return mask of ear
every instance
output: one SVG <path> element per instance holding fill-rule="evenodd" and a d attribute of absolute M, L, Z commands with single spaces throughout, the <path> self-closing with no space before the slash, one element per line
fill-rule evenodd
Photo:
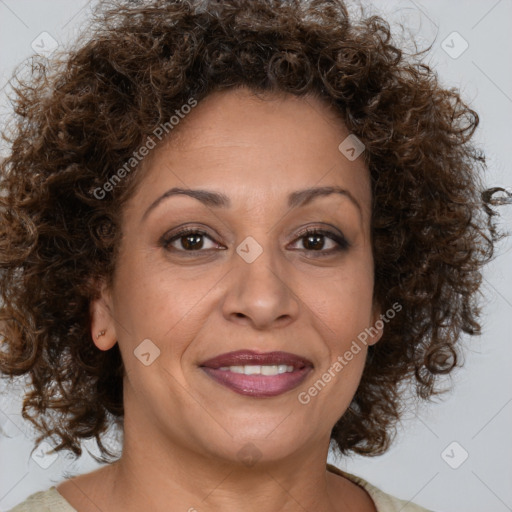
<path fill-rule="evenodd" d="M 382 320 L 381 307 L 375 301 L 372 309 L 371 322 L 370 326 L 367 331 L 369 334 L 367 341 L 367 345 L 373 345 L 377 343 L 381 338 L 383 334 L 385 322 Z"/>
<path fill-rule="evenodd" d="M 111 292 L 107 288 L 105 284 L 102 284 L 100 295 L 98 299 L 91 301 L 90 306 L 90 320 L 91 336 L 94 343 L 100 350 L 105 351 L 113 347 L 117 341 L 117 338 L 113 313 L 113 308 Z"/>

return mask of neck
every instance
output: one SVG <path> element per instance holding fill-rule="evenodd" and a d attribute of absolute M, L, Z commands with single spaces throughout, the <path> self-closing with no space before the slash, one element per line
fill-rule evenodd
<path fill-rule="evenodd" d="M 117 509 L 126 511 L 147 509 L 153 512 L 168 511 L 170 506 L 175 510 L 194 512 L 202 510 L 227 512 L 243 510 L 248 512 L 264 510 L 270 512 L 308 510 L 331 512 L 338 510 L 326 470 L 327 447 L 292 455 L 283 460 L 266 461 L 260 460 L 251 465 L 207 456 L 175 444 L 163 444 L 143 436 L 133 436 L 129 425 L 125 424 L 123 454 L 119 461 L 111 466 L 112 503 Z"/>

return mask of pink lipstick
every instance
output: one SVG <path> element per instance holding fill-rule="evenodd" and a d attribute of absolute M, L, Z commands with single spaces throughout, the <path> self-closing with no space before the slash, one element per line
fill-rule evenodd
<path fill-rule="evenodd" d="M 206 361 L 200 364 L 201 369 L 214 380 L 240 394 L 256 397 L 270 397 L 284 393 L 300 385 L 314 366 L 308 359 L 297 355 L 285 352 L 275 352 L 259 353 L 248 350 L 241 350 L 220 355 Z"/>

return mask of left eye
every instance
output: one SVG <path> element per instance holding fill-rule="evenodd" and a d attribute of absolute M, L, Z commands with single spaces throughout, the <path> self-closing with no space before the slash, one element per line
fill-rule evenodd
<path fill-rule="evenodd" d="M 297 240 L 303 240 L 303 246 L 310 245 L 304 249 L 308 251 L 319 252 L 329 254 L 335 252 L 346 250 L 349 246 L 349 245 L 345 238 L 335 233 L 321 229 L 316 228 L 307 230 L 301 233 Z M 325 249 L 325 239 L 331 240 L 332 247 Z"/>

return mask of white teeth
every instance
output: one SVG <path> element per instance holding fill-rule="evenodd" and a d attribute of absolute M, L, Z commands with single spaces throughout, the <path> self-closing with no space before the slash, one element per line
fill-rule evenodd
<path fill-rule="evenodd" d="M 288 372 L 294 372 L 294 366 L 282 365 L 246 365 L 244 366 L 238 366 L 220 367 L 219 369 L 223 371 L 230 371 L 234 373 L 242 373 L 246 375 L 259 375 L 272 376 Z"/>
<path fill-rule="evenodd" d="M 244 367 L 244 374 L 249 375 L 257 375 L 261 374 L 262 368 L 261 366 L 253 365 L 247 365 L 245 366 Z"/>

